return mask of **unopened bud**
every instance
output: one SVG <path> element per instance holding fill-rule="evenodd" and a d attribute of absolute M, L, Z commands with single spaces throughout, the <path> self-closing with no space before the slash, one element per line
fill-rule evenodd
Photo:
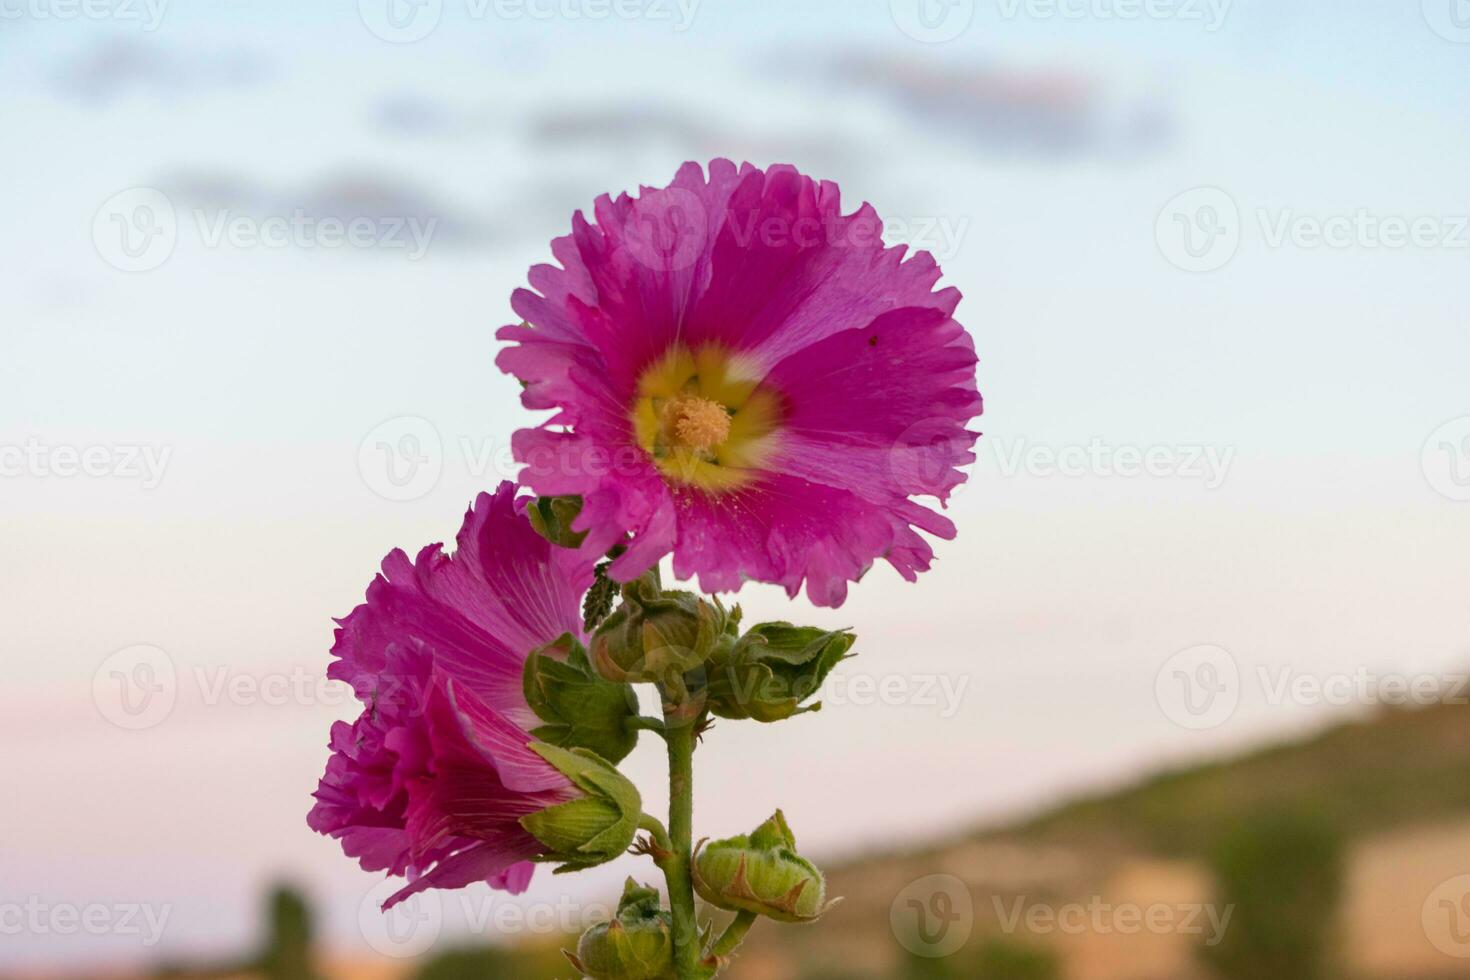
<path fill-rule="evenodd" d="M 616 683 L 667 681 L 702 665 L 726 636 L 728 616 L 718 603 L 711 604 L 686 591 L 661 591 L 655 571 L 622 586 L 622 605 L 602 622 L 592 640 L 592 662 L 601 676 Z"/>
<path fill-rule="evenodd" d="M 615 916 L 611 921 L 593 926 L 580 937 L 576 954 L 565 953 L 576 970 L 594 980 L 673 980 L 676 976 L 672 960 L 672 925 L 670 913 L 660 909 L 658 892 L 629 878 Z"/>
<path fill-rule="evenodd" d="M 796 853 L 794 838 L 781 810 L 750 834 L 702 845 L 696 850 L 693 873 L 695 888 L 705 901 L 719 908 L 731 911 L 746 911 L 781 921 L 800 923 L 815 921 L 836 902 L 825 902 L 825 878 L 814 865 Z"/>

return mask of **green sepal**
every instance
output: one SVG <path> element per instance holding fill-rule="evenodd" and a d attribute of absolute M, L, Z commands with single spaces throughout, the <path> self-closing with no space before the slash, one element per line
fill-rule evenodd
<path fill-rule="evenodd" d="M 784 621 L 755 625 L 733 645 L 724 646 L 710 662 L 708 673 L 708 704 L 712 714 L 731 719 L 752 719 L 767 723 L 783 720 L 804 712 L 820 710 L 820 702 L 802 705 L 818 690 L 832 669 L 845 658 L 857 638 L 847 630 L 826 631 L 813 627 L 798 627 Z"/>
<path fill-rule="evenodd" d="M 624 853 L 632 843 L 642 814 L 641 798 L 636 789 L 611 763 L 585 748 L 566 749 L 543 742 L 533 742 L 529 747 L 570 780 L 583 795 L 570 801 L 547 808 L 521 818 L 521 825 L 548 849 L 537 861 L 560 863 L 557 874 L 593 867 L 610 861 Z"/>
<path fill-rule="evenodd" d="M 532 730 L 531 734 L 541 741 L 565 748 L 587 748 L 615 765 L 625 758 L 636 745 L 639 731 L 629 723 L 638 716 L 638 702 L 631 685 L 608 682 L 592 669 L 585 650 L 575 637 L 568 632 L 553 643 L 534 651 L 527 657 L 523 670 L 523 692 L 528 705 L 545 724 Z"/>
<path fill-rule="evenodd" d="M 573 532 L 572 525 L 580 513 L 583 503 L 580 496 L 559 496 L 555 497 L 538 497 L 526 508 L 526 516 L 535 530 L 554 545 L 566 548 L 579 548 L 586 537 L 588 532 Z"/>

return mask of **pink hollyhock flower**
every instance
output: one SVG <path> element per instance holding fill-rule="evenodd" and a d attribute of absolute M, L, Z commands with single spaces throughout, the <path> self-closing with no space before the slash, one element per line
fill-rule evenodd
<path fill-rule="evenodd" d="M 454 888 L 481 881 L 518 894 L 529 885 L 534 859 L 547 849 L 520 824 L 519 819 L 582 796 L 569 778 L 528 747 L 537 721 L 522 694 L 522 668 L 528 653 L 569 633 L 583 639 L 579 600 L 592 581 L 593 567 L 570 550 L 553 547 L 530 527 L 512 484 L 503 483 L 494 495 L 481 494 L 467 514 L 452 558 L 438 544 L 423 548 L 413 562 L 399 549 L 389 554 L 367 592 L 367 601 L 339 622 L 329 677 L 350 683 L 366 707 L 355 723 L 338 722 L 332 727 L 329 760 L 307 821 L 314 830 L 335 837 L 365 870 L 409 876 L 413 881 L 389 899 L 386 908 L 427 887 Z"/>
<path fill-rule="evenodd" d="M 571 234 L 551 243 L 558 265 L 537 265 L 511 304 L 524 323 L 501 329 L 499 336 L 516 344 L 499 355 L 498 365 L 524 382 L 523 404 L 556 412 L 542 427 L 518 432 L 513 443 L 524 483 L 542 495 L 581 495 L 585 504 L 575 529 L 590 531 L 582 550 L 591 557 L 626 539 L 629 546 L 609 570 L 616 579 L 629 581 L 672 551 L 675 574 L 710 592 L 736 590 L 747 579 L 778 583 L 794 596 L 804 582 L 814 603 L 835 607 L 876 558 L 886 559 L 909 581 L 930 565 L 934 552 L 917 530 L 952 539 L 953 523 L 910 498 L 926 494 L 943 502 L 964 477 L 955 467 L 974 460 L 967 422 L 981 412 L 973 341 L 952 316 L 961 295 L 953 288 L 934 291 L 941 272 L 930 254 L 883 246 L 881 221 L 870 205 L 843 216 L 838 188 L 783 166 L 766 171 L 717 159 L 706 174 L 693 162 L 682 166 L 670 187 L 596 201 L 593 224 L 575 214 Z"/>

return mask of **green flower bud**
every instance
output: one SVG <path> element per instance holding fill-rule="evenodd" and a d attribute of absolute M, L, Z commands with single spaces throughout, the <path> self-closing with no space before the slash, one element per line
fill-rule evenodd
<path fill-rule="evenodd" d="M 820 702 L 803 707 L 801 703 L 816 693 L 834 666 L 846 658 L 856 638 L 847 631 L 829 631 L 777 622 L 753 626 L 736 644 L 719 649 L 708 668 L 708 703 L 711 713 L 730 719 L 751 718 L 761 722 L 779 721 L 807 711 L 820 710 Z"/>
<path fill-rule="evenodd" d="M 521 818 L 520 824 L 548 849 L 539 861 L 562 862 L 556 873 L 581 870 L 605 863 L 623 854 L 632 843 L 642 811 L 640 795 L 634 786 L 608 762 L 587 749 L 565 749 L 542 742 L 535 742 L 529 747 L 568 778 L 584 794 L 568 802 L 553 806 Z"/>
<path fill-rule="evenodd" d="M 580 938 L 576 955 L 566 951 L 567 958 L 580 973 L 596 980 L 676 980 L 672 959 L 672 925 L 670 912 L 661 910 L 658 891 L 629 878 L 613 921 L 592 926 Z"/>
<path fill-rule="evenodd" d="M 571 525 L 582 509 L 582 498 L 575 496 L 538 497 L 526 508 L 526 516 L 535 530 L 554 545 L 567 548 L 577 548 L 582 544 L 587 532 L 572 532 Z"/>
<path fill-rule="evenodd" d="M 730 911 L 747 911 L 780 921 L 800 923 L 815 921 L 834 904 L 825 902 L 825 879 L 817 868 L 796 853 L 794 838 L 782 812 L 778 811 L 751 834 L 708 844 L 701 842 L 695 853 L 693 876 L 695 888 L 708 904 Z"/>
<path fill-rule="evenodd" d="M 656 570 L 622 586 L 622 605 L 602 622 L 592 640 L 592 662 L 603 677 L 616 683 L 668 681 L 705 663 L 726 633 L 728 616 L 718 602 L 711 604 L 686 591 L 661 591 Z"/>
<path fill-rule="evenodd" d="M 582 646 L 571 634 L 566 634 L 553 643 L 528 655 L 523 672 L 523 688 L 527 703 L 546 724 L 530 731 L 537 739 L 564 748 L 586 748 L 615 765 L 626 757 L 637 743 L 638 733 L 628 722 L 638 715 L 638 702 L 630 685 L 609 683 L 593 671 Z"/>

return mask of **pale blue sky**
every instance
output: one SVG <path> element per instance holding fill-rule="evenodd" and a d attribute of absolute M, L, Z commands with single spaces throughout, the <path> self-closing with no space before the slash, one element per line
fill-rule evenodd
<path fill-rule="evenodd" d="M 1243 669 L 1446 671 L 1468 663 L 1464 586 L 1470 507 L 1437 494 L 1420 465 L 1425 439 L 1446 420 L 1468 416 L 1467 248 L 1271 247 L 1267 226 L 1284 215 L 1464 216 L 1470 47 L 1438 36 L 1417 4 L 1239 2 L 1216 33 L 1191 23 L 1008 19 L 988 0 L 959 40 L 929 46 L 900 32 L 885 0 L 703 0 L 692 24 L 473 20 L 452 0 L 440 28 L 419 43 L 390 45 L 369 34 L 353 4 L 174 2 L 153 33 L 127 22 L 0 20 L 0 130 L 6 137 L 6 219 L 0 227 L 0 445 L 168 448 L 162 482 L 25 473 L 0 478 L 7 559 L 0 576 L 4 733 L 28 746 L 0 765 L 15 793 L 0 836 L 0 901 L 41 893 L 53 901 L 177 903 L 163 949 L 229 951 L 249 936 L 258 888 L 283 873 L 310 886 L 335 945 L 358 949 L 357 902 L 373 882 L 303 824 L 334 706 L 207 705 L 190 686 L 198 670 L 253 676 L 325 669 L 331 617 L 352 608 L 386 549 L 450 538 L 471 495 L 499 477 L 477 461 L 530 419 L 492 362 L 511 291 L 595 194 L 666 181 L 682 160 L 718 154 L 799 165 L 891 216 L 957 230 L 942 258 L 980 352 L 986 435 L 974 480 L 952 507 L 962 534 L 917 588 L 877 571 L 839 613 L 794 610 L 764 589 L 741 595 L 754 612 L 859 628 L 858 674 L 944 677 L 967 692 L 952 714 L 917 705 L 840 705 L 786 730 L 721 726 L 701 764 L 702 833 L 742 831 L 781 803 L 818 852 L 845 853 L 904 829 L 935 835 L 1185 758 L 1249 744 L 1335 716 L 1328 705 L 1275 705 L 1248 684 L 1235 718 L 1205 733 L 1179 729 L 1155 703 L 1155 675 L 1173 652 L 1205 642 L 1228 647 Z M 419 200 L 467 237 L 434 239 L 420 261 L 395 251 L 208 247 L 191 211 L 348 210 L 363 184 L 392 205 Z M 1058 151 L 1028 143 L 1029 114 L 1004 135 L 840 67 L 857 57 L 921 77 L 1034 83 L 1077 75 L 1098 100 L 1086 137 Z M 1112 446 L 1210 447 L 1233 460 L 1219 488 L 1186 477 L 1065 477 L 1007 471 L 1010 452 L 1085 446 L 1095 437 Z M 165 649 L 186 681 L 173 716 L 144 733 L 110 727 L 91 699 L 93 674 L 112 652 L 141 642 Z M 91 230 L 102 203 L 131 187 L 166 187 L 181 217 L 178 247 L 158 269 L 125 274 L 103 262 Z M 1197 186 L 1225 189 L 1243 216 L 1239 254 L 1216 272 L 1187 273 L 1169 264 L 1154 230 L 1166 202 Z M 408 503 L 382 500 L 359 471 L 358 445 L 379 423 L 402 415 L 429 419 L 446 447 L 438 485 Z M 128 938 L 7 937 L 0 963 L 153 956 Z M 540 879 L 528 902 L 608 890 L 636 861 L 582 881 Z M 1145 115 L 1163 122 L 1158 140 L 1133 142 L 1127 122 Z M 759 785 L 743 781 L 746 751 L 771 759 Z M 652 784 L 662 764 L 650 745 L 631 764 Z"/>

